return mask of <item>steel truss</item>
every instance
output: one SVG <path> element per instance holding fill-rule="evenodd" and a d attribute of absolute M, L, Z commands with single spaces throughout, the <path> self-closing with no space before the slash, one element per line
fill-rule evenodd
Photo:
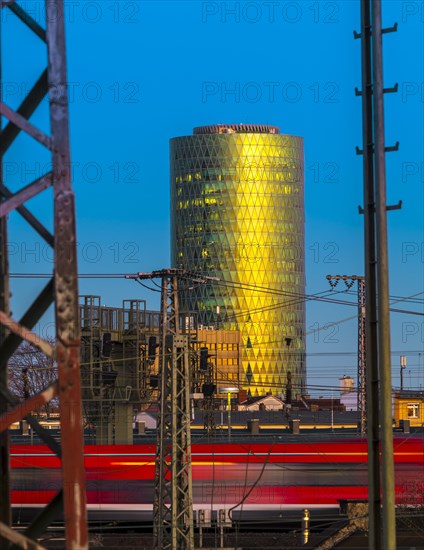
<path fill-rule="evenodd" d="M 34 542 L 54 519 L 63 512 L 66 532 L 66 548 L 78 550 L 87 549 L 86 502 L 80 384 L 80 338 L 79 327 L 74 196 L 71 188 L 66 62 L 63 0 L 46 0 L 46 13 L 53 9 L 56 17 L 46 17 L 46 29 L 42 28 L 26 11 L 13 0 L 0 0 L 0 9 L 10 9 L 47 47 L 47 67 L 16 111 L 0 101 L 0 115 L 9 121 L 1 132 L 0 159 L 2 159 L 22 130 L 50 151 L 52 170 L 17 192 L 10 191 L 4 184 L 2 171 L 0 185 L 0 270 L 0 359 L 0 498 L 0 548 L 9 548 L 9 541 L 22 548 L 42 548 Z M 32 428 L 62 461 L 62 488 L 22 535 L 10 528 L 9 465 L 9 450 L 7 430 L 12 423 L 25 418 Z M 17 323 L 9 315 L 9 282 L 7 244 L 7 214 L 16 210 L 54 250 L 54 275 Z M 24 339 L 57 361 L 58 382 L 20 403 L 9 391 L 7 383 L 7 362 Z M 54 205 L 54 236 L 23 204 L 49 187 L 53 187 Z M 59 399 L 61 426 L 61 446 L 57 443 L 30 413 L 55 397 Z M 53 302 L 55 306 L 56 343 L 54 347 L 30 331 Z M 50 137 L 33 125 L 29 119 L 49 91 Z M 13 55 L 13 48 L 9 47 L 7 55 Z"/>
<path fill-rule="evenodd" d="M 357 403 L 360 420 L 360 432 L 365 436 L 367 432 L 367 389 L 366 375 L 367 377 L 366 366 L 366 310 L 365 277 L 357 277 L 358 285 L 358 390 Z"/>
<path fill-rule="evenodd" d="M 97 444 L 109 444 L 114 443 L 133 444 L 133 408 L 143 403 L 150 403 L 157 388 L 157 373 L 156 352 L 149 356 L 149 338 L 153 336 L 155 340 L 159 335 L 159 312 L 146 311 L 146 302 L 142 300 L 124 300 L 122 307 L 111 307 L 101 306 L 101 296 L 88 295 L 80 297 L 81 343 L 81 367 L 82 395 L 85 417 L 95 429 Z"/>
<path fill-rule="evenodd" d="M 213 398 L 214 390 L 210 388 L 214 386 L 216 387 L 215 372 L 214 364 L 212 362 L 208 362 L 208 368 L 204 378 L 204 384 L 209 387 L 209 394 L 205 396 L 203 400 L 204 416 L 204 428 L 208 436 L 213 437 L 216 432 L 216 427 L 214 405 L 214 396 Z"/>
<path fill-rule="evenodd" d="M 365 277 L 353 275 L 352 276 L 328 275 L 327 278 L 333 290 L 340 280 L 345 282 L 347 289 L 350 289 L 357 280 L 358 284 L 358 357 L 357 380 L 357 408 L 360 420 L 360 433 L 365 436 L 367 429 L 367 413 L 366 370 L 366 311 L 365 304 L 366 300 L 365 289 Z"/>

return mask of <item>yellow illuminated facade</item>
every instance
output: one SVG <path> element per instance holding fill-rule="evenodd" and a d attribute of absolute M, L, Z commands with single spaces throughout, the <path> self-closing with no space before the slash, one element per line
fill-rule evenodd
<path fill-rule="evenodd" d="M 197 336 L 199 347 L 206 346 L 210 353 L 210 360 L 214 367 L 213 381 L 222 386 L 231 384 L 234 386 L 241 387 L 241 352 L 240 335 L 239 331 L 227 330 L 206 330 L 200 325 Z"/>
<path fill-rule="evenodd" d="M 415 427 L 422 427 L 424 424 L 424 392 L 416 390 L 402 390 L 394 394 L 394 416 L 396 425 L 399 426 L 401 420 L 407 420 L 410 422 L 410 426 Z"/>
<path fill-rule="evenodd" d="M 253 395 L 281 392 L 287 381 L 286 374 L 291 371 L 294 393 L 301 393 L 306 382 L 304 329 L 305 325 L 304 294 L 305 290 L 304 259 L 303 139 L 298 137 L 280 134 L 277 127 L 256 125 L 218 125 L 196 128 L 192 136 L 171 139 L 171 223 L 172 265 L 215 278 L 206 284 L 196 283 L 182 289 L 182 306 L 186 311 L 198 312 L 198 323 L 219 329 L 240 331 L 242 352 L 242 384 Z"/>

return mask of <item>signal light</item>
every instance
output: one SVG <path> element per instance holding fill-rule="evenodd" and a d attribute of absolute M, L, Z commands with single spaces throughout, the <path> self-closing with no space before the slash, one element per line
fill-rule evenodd
<path fill-rule="evenodd" d="M 208 367 L 208 356 L 209 358 L 208 348 L 206 347 L 202 347 L 200 350 L 200 370 L 203 371 L 207 371 Z"/>
<path fill-rule="evenodd" d="M 216 385 L 214 384 L 206 383 L 202 385 L 202 392 L 204 395 L 204 397 L 210 397 L 214 394 L 216 390 Z"/>
<path fill-rule="evenodd" d="M 104 369 L 102 372 L 102 377 L 103 385 L 108 386 L 113 386 L 115 383 L 118 373 L 117 371 L 111 369 L 111 370 Z"/>
<path fill-rule="evenodd" d="M 150 336 L 148 342 L 148 359 L 152 361 L 154 361 L 155 360 L 157 343 L 156 336 Z"/>
<path fill-rule="evenodd" d="M 292 378 L 291 371 L 288 371 L 287 374 L 286 393 L 286 405 L 291 405 L 292 401 Z"/>
<path fill-rule="evenodd" d="M 111 355 L 112 348 L 111 333 L 107 332 L 103 334 L 102 345 L 102 356 L 105 357 L 110 357 Z"/>

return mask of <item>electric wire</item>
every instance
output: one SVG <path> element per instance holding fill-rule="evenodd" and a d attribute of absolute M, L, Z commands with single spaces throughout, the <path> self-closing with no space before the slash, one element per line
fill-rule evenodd
<path fill-rule="evenodd" d="M 242 283 L 230 281 L 223 279 L 219 279 L 215 281 L 208 281 L 208 284 L 214 283 L 216 284 L 231 285 L 244 288 L 277 295 L 296 296 L 298 297 L 314 299 L 315 296 L 328 291 L 322 291 L 318 293 L 310 295 L 306 294 L 284 291 L 258 285 L 254 285 L 247 283 Z M 101 273 L 85 274 L 78 274 L 78 278 L 99 279 L 125 279 L 127 274 L 109 273 L 111 274 Z M 35 273 L 11 273 L 8 277 L 17 279 L 34 278 L 52 278 L 53 274 Z M 396 295 L 390 295 L 389 299 L 399 299 L 399 301 L 405 301 L 419 295 L 423 295 L 424 292 L 420 292 L 408 297 L 400 297 Z M 357 292 L 347 289 L 337 291 L 336 292 L 353 295 L 357 295 Z M 350 305 L 357 305 L 357 302 L 346 302 Z M 424 304 L 424 300 L 422 301 L 417 301 L 418 304 Z M 328 293 L 334 292 L 335 291 L 329 288 Z M 201 273 L 195 276 L 202 277 Z"/>
<path fill-rule="evenodd" d="M 160 290 L 158 290 L 154 288 L 150 288 L 149 286 L 137 279 L 133 279 L 136 283 L 140 284 L 140 285 L 148 290 L 152 291 L 153 292 L 159 292 L 160 294 Z"/>

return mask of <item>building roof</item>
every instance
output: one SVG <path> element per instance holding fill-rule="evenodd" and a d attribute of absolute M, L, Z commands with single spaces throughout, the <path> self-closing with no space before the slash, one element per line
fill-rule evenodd
<path fill-rule="evenodd" d="M 398 398 L 402 398 L 409 399 L 413 398 L 416 399 L 424 399 L 424 391 L 420 390 L 400 390 L 395 392 L 394 391 L 394 396 Z"/>
<path fill-rule="evenodd" d="M 194 128 L 193 134 L 197 135 L 202 134 L 242 133 L 256 133 L 279 134 L 280 130 L 278 126 L 274 126 L 259 124 L 214 124 L 216 125 L 203 126 Z"/>
<path fill-rule="evenodd" d="M 270 399 L 275 400 L 281 403 L 282 405 L 285 402 L 278 397 L 270 395 L 265 395 L 267 396 L 254 396 L 248 397 L 248 399 L 240 403 L 240 405 L 245 406 L 247 406 L 263 402 Z"/>

